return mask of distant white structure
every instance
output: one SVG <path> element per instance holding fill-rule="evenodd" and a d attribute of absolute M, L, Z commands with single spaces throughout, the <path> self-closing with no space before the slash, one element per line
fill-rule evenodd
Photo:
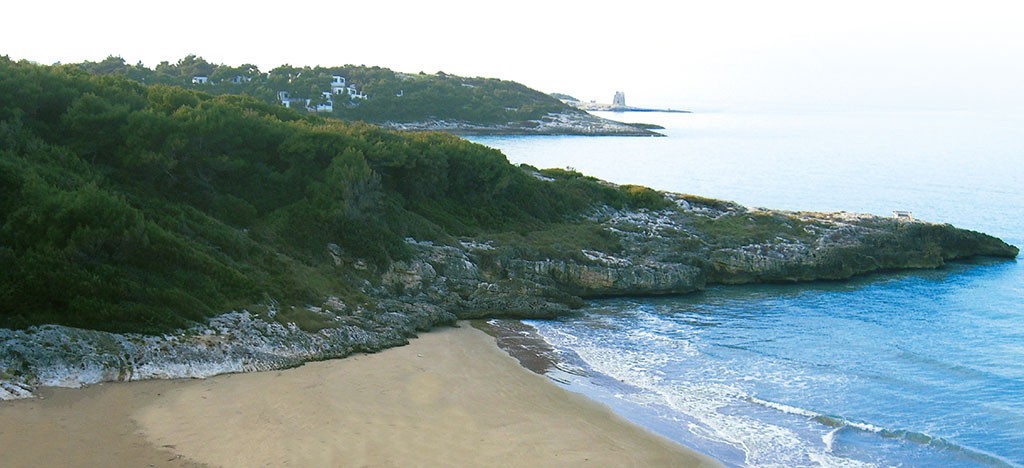
<path fill-rule="evenodd" d="M 349 85 L 347 89 L 349 95 L 351 99 L 367 99 L 367 96 L 359 92 L 357 88 L 353 85 Z"/>
<path fill-rule="evenodd" d="M 613 98 L 612 107 L 615 108 L 622 108 L 627 107 L 626 104 L 624 94 L 622 91 L 616 91 Z"/>
<path fill-rule="evenodd" d="M 368 96 L 360 92 L 355 85 L 349 84 L 344 76 L 338 75 L 331 75 L 330 91 L 321 91 L 321 97 L 315 105 L 311 99 L 297 98 L 292 98 L 287 91 L 278 91 L 278 98 L 281 104 L 286 107 L 301 106 L 305 107 L 309 112 L 330 113 L 334 111 L 333 104 L 334 96 L 348 94 L 349 100 L 360 99 L 367 100 Z M 401 90 L 397 96 L 404 94 Z M 302 73 L 294 75 L 296 78 Z"/>
<path fill-rule="evenodd" d="M 322 101 L 313 108 L 307 109 L 318 113 L 328 113 L 333 112 L 333 96 L 332 92 L 325 91 L 321 93 L 322 95 Z"/>
<path fill-rule="evenodd" d="M 193 76 L 191 80 L 192 84 L 207 84 L 209 80 L 208 76 L 202 75 L 196 75 L 198 76 Z"/>
<path fill-rule="evenodd" d="M 899 220 L 911 221 L 915 220 L 912 215 L 912 212 L 908 211 L 903 211 L 897 210 L 893 212 L 893 217 Z"/>
<path fill-rule="evenodd" d="M 338 75 L 333 75 L 331 83 L 331 93 L 337 95 L 344 94 L 346 87 L 346 78 L 342 76 Z"/>
<path fill-rule="evenodd" d="M 244 83 L 251 82 L 252 78 L 248 76 L 238 75 L 237 75 L 228 80 L 233 84 L 239 84 Z"/>
<path fill-rule="evenodd" d="M 283 106 L 287 108 L 291 108 L 293 104 L 305 106 L 308 110 L 311 100 L 309 99 L 295 98 L 291 98 L 287 91 L 279 91 L 278 96 L 279 100 Z"/>

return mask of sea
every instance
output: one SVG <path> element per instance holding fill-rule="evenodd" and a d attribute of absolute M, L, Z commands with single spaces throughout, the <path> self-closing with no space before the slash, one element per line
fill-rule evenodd
<path fill-rule="evenodd" d="M 877 273 L 839 282 L 711 287 L 700 293 L 665 297 L 636 297 L 594 300 L 573 316 L 551 321 L 528 321 L 512 330 L 541 339 L 553 358 L 545 373 L 561 385 L 607 405 L 633 423 L 733 466 L 818 466 L 991 467 L 1024 466 L 1024 261 L 980 259 L 951 263 L 941 269 Z M 1024 114 L 964 110 L 892 111 L 715 111 L 690 113 L 598 113 L 614 120 L 662 125 L 665 138 L 558 136 L 471 137 L 473 141 L 501 150 L 512 163 L 545 168 L 569 168 L 609 181 L 735 201 L 746 206 L 794 210 L 843 211 L 891 216 L 894 210 L 911 211 L 916 219 L 991 233 L 1018 247 L 1024 246 Z"/>

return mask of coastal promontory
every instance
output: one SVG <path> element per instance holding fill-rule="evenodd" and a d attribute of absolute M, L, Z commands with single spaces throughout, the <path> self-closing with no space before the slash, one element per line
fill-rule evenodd
<path fill-rule="evenodd" d="M 747 208 L 733 203 L 604 182 L 573 171 L 510 165 L 500 152 L 439 132 L 398 132 L 367 124 L 344 122 L 239 95 L 222 95 L 86 72 L 75 66 L 42 66 L 0 58 L 0 263 L 0 399 L 29 396 L 36 386 L 76 386 L 104 381 L 207 376 L 223 373 L 274 369 L 400 345 L 419 332 L 470 317 L 548 318 L 565 315 L 598 297 L 689 293 L 714 284 L 835 280 L 883 270 L 941 267 L 945 262 L 975 257 L 1015 258 L 1019 250 L 993 237 L 943 224 L 858 214 L 791 212 Z"/>
<path fill-rule="evenodd" d="M 163 62 L 151 69 L 141 64 L 129 64 L 119 57 L 111 56 L 99 62 L 82 62 L 71 67 L 97 76 L 120 77 L 143 83 L 178 87 L 214 95 L 236 95 L 250 97 L 263 103 L 287 108 L 293 111 L 351 122 L 365 122 L 391 129 L 410 131 L 440 131 L 462 135 L 578 135 L 601 136 L 662 136 L 651 129 L 598 117 L 549 95 L 516 82 L 491 78 L 458 76 L 440 71 L 433 73 L 404 73 L 376 66 L 354 65 L 301 67 L 284 64 L 266 72 L 251 64 L 232 66 L 212 63 L 193 54 L 174 62 Z"/>

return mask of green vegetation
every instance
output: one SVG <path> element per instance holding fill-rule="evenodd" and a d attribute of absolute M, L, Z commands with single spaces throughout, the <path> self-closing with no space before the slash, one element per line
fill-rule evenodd
<path fill-rule="evenodd" d="M 443 72 L 410 74 L 398 73 L 385 68 L 349 65 L 332 67 L 297 67 L 283 65 L 265 73 L 249 63 L 234 67 L 209 63 L 200 57 L 190 55 L 175 63 L 163 62 L 151 70 L 140 64 L 126 64 L 122 58 L 112 56 L 100 62 L 86 62 L 76 65 L 79 69 L 101 76 L 121 76 L 146 84 L 160 84 L 190 88 L 214 95 L 232 94 L 249 96 L 268 104 L 280 105 L 279 92 L 286 91 L 291 98 L 310 99 L 311 106 L 328 101 L 322 93 L 331 91 L 332 76 L 343 76 L 347 82 L 343 94 L 331 96 L 332 111 L 323 114 L 346 120 L 356 120 L 374 123 L 391 122 L 417 122 L 435 120 L 463 121 L 486 125 L 538 119 L 550 112 L 567 111 L 568 107 L 555 98 L 517 83 L 495 79 L 457 77 Z M 367 98 L 354 97 L 348 90 L 348 85 Z M 207 77 L 206 83 L 193 82 L 196 76 Z M 305 102 L 291 107 L 305 112 Z"/>
<path fill-rule="evenodd" d="M 810 241 L 815 237 L 803 228 L 810 223 L 774 212 L 745 211 L 733 212 L 714 218 L 700 217 L 693 217 L 694 228 L 701 232 L 717 246 L 728 246 L 743 245 L 749 243 L 766 243 L 780 237 L 789 241 Z"/>
<path fill-rule="evenodd" d="M 172 69 L 182 76 L 200 72 L 215 76 L 223 71 L 195 59 L 150 71 L 112 59 L 96 64 L 45 67 L 0 57 L 0 265 L 0 327 L 53 323 L 115 331 L 160 332 L 234 308 L 279 301 L 282 310 L 320 303 L 330 294 L 351 305 L 372 306 L 357 286 L 391 261 L 409 255 L 405 236 L 449 244 L 459 235 L 517 239 L 540 255 L 557 246 L 552 237 L 571 237 L 606 247 L 612 240 L 588 227 L 567 224 L 597 206 L 658 207 L 662 202 L 647 188 L 610 186 L 571 171 L 544 171 L 514 167 L 497 151 L 441 133 L 399 134 L 365 124 L 349 124 L 268 104 L 261 96 L 213 95 L 162 83 Z M 362 80 L 367 93 L 382 93 L 390 79 L 374 84 L 369 75 L 396 76 L 388 70 L 360 69 L 319 69 L 315 73 L 347 73 L 351 80 Z M 458 79 L 413 77 L 402 82 L 407 97 L 415 93 L 414 82 L 454 81 L 453 89 L 463 89 Z M 322 326 L 315 314 L 293 313 L 312 329 Z M 368 271 L 351 267 L 356 261 L 370 265 Z M 241 72 L 255 74 L 255 68 L 243 66 Z M 478 87 L 506 84 L 487 81 Z"/>
<path fill-rule="evenodd" d="M 588 259 L 582 254 L 582 250 L 594 250 L 615 255 L 623 250 L 619 238 L 595 222 L 581 221 L 573 223 L 563 223 L 551 225 L 544 228 L 527 232 L 505 232 L 487 236 L 498 249 L 489 255 L 506 259 L 517 258 L 530 260 L 567 259 L 588 263 Z"/>
<path fill-rule="evenodd" d="M 557 99 L 565 101 L 578 101 L 580 100 L 570 95 L 562 93 L 550 93 L 551 96 Z"/>
<path fill-rule="evenodd" d="M 636 185 L 623 185 L 620 189 L 625 193 L 630 205 L 636 207 L 657 210 L 667 208 L 674 204 L 669 201 L 660 193 L 650 188 Z"/>

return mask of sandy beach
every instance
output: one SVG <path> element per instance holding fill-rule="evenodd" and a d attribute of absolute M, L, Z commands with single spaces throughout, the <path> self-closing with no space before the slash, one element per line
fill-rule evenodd
<path fill-rule="evenodd" d="M 718 466 L 714 461 L 644 431 L 613 414 L 608 408 L 565 390 L 523 368 L 495 345 L 494 338 L 465 324 L 460 328 L 436 330 L 413 340 L 409 346 L 276 372 L 228 375 L 203 380 L 135 382 L 100 385 L 83 389 L 47 389 L 41 399 L 0 402 L 0 450 L 5 467 L 58 466 L 192 467 L 197 466 L 252 467 L 379 466 Z"/>

